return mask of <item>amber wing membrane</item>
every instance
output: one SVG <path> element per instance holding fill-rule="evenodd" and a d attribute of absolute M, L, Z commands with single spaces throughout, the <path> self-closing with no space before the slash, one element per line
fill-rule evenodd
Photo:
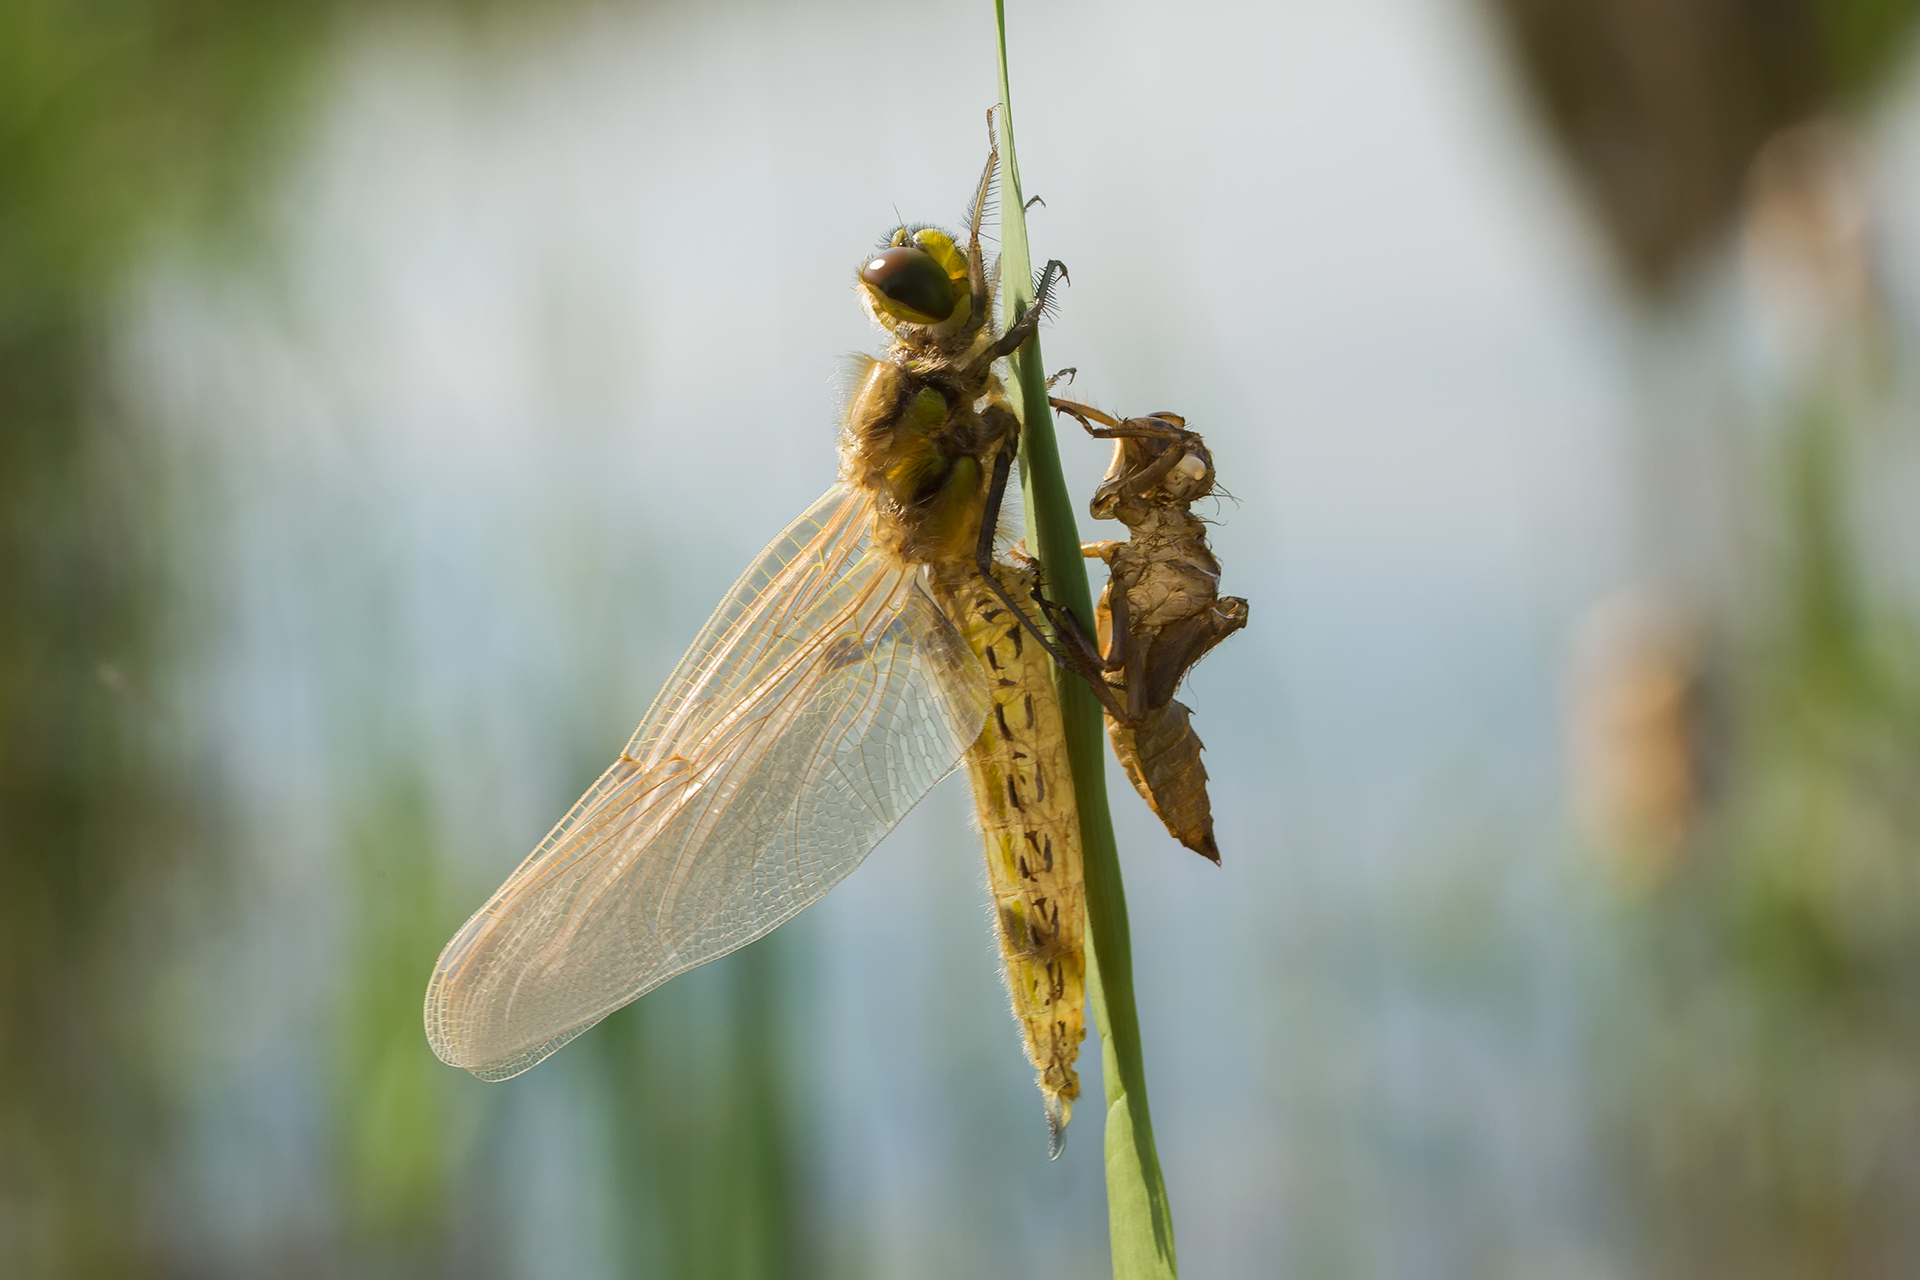
<path fill-rule="evenodd" d="M 981 730 L 989 705 L 978 661 L 924 588 L 920 573 L 868 545 L 869 499 L 837 484 L 765 550 L 720 605 L 615 763 L 442 952 L 428 989 L 425 1013 L 429 1041 L 441 1059 L 495 1081 L 524 1071 L 613 1011 L 669 979 L 766 934 L 832 888 L 956 764 Z"/>

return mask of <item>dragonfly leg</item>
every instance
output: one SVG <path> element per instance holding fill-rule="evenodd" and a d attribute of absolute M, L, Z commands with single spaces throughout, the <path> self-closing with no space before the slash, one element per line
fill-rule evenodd
<path fill-rule="evenodd" d="M 1197 434 L 1185 427 L 1183 418 L 1171 413 L 1156 413 L 1143 417 L 1120 420 L 1087 404 L 1049 396 L 1049 404 L 1055 410 L 1076 418 L 1091 436 L 1104 439 L 1123 438 L 1140 438 L 1157 439 L 1189 444 L 1198 440 Z"/>
<path fill-rule="evenodd" d="M 1067 608 L 1046 599 L 1035 587 L 1034 598 L 1066 645 L 1065 652 L 1010 595 L 993 571 L 993 543 L 999 513 L 1009 479 L 1014 450 L 1003 445 L 997 455 L 983 513 L 975 559 L 978 570 L 990 589 L 1061 668 L 1071 670 L 1086 680 L 1107 710 L 1130 724 L 1133 719 L 1120 705 L 1116 694 L 1102 675 L 1099 655 L 1080 623 Z"/>
<path fill-rule="evenodd" d="M 1129 728 L 1137 723 L 1145 708 L 1136 709 L 1121 704 L 1118 692 L 1105 675 L 1106 670 L 1114 669 L 1109 659 L 1103 659 L 1093 638 L 1089 636 L 1069 607 L 1045 597 L 1037 580 L 1033 592 L 1035 601 L 1053 624 L 1056 632 L 1065 648 L 1069 661 L 1061 663 L 1086 681 L 1108 714 Z M 1116 629 L 1113 644 L 1120 645 L 1122 632 Z"/>
<path fill-rule="evenodd" d="M 1122 657 L 1128 709 L 1135 721 L 1145 716 L 1150 708 L 1147 674 L 1150 645 L 1138 643 L 1138 637 L 1128 636 L 1129 642 Z M 1120 615 L 1116 613 L 1114 621 L 1115 644 L 1119 647 L 1119 637 L 1123 634 Z M 1124 598 L 1124 591 L 1119 595 Z"/>
<path fill-rule="evenodd" d="M 977 186 L 969 217 L 968 270 L 971 295 L 970 310 L 970 323 L 975 329 L 985 324 L 990 303 L 983 254 L 980 247 L 981 229 L 991 197 L 998 161 L 997 135 L 994 123 L 996 107 L 990 107 L 987 112 L 990 146 L 988 159 Z"/>
<path fill-rule="evenodd" d="M 975 555 L 976 567 L 990 589 L 1059 665 L 1070 665 L 1053 642 L 1012 598 L 993 571 L 993 547 L 1000 511 L 1009 479 L 1014 450 L 1008 440 L 997 453 L 982 515 Z"/>
<path fill-rule="evenodd" d="M 1117 492 L 1129 495 L 1136 495 L 1146 492 L 1168 475 L 1188 455 L 1185 445 L 1177 444 L 1166 450 L 1156 459 L 1124 477 L 1120 482 Z"/>
<path fill-rule="evenodd" d="M 1166 449 L 1145 465 L 1118 480 L 1114 495 L 1139 495 L 1164 479 L 1190 452 L 1201 448 L 1199 434 L 1185 427 L 1183 418 L 1167 411 L 1121 421 L 1090 405 L 1049 396 L 1050 407 L 1077 419 L 1091 436 L 1106 439 L 1152 439 L 1170 442 L 1174 447 Z M 1107 425 L 1095 427 L 1095 421 Z"/>
<path fill-rule="evenodd" d="M 1110 637 L 1107 655 L 1101 664 L 1104 671 L 1118 671 L 1123 664 L 1120 654 L 1130 635 L 1128 623 L 1129 609 L 1124 588 L 1116 594 L 1112 573 L 1115 555 L 1128 543 L 1118 540 L 1082 543 L 1082 555 L 1084 559 L 1098 559 L 1109 568 L 1110 576 L 1101 607 L 1107 610 Z"/>
<path fill-rule="evenodd" d="M 1033 304 L 1006 332 L 987 354 L 987 360 L 996 360 L 1012 354 L 1035 332 L 1050 308 L 1055 280 L 1070 281 L 1064 264 L 1057 260 L 1050 260 L 1042 271 L 1036 290 Z"/>
<path fill-rule="evenodd" d="M 1125 585 L 1110 579 L 1107 591 L 1107 606 L 1109 611 L 1110 631 L 1109 648 L 1101 666 L 1109 672 L 1127 668 L 1131 651 L 1141 648 L 1136 642 L 1131 629 L 1130 606 Z"/>

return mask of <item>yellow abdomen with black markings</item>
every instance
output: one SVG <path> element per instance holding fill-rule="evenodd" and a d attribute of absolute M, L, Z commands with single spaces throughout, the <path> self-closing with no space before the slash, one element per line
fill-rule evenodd
<path fill-rule="evenodd" d="M 986 670 L 992 706 L 985 727 L 965 756 L 983 837 L 991 893 L 1014 1013 L 1022 1026 L 1030 1058 L 1037 1071 L 1056 1150 L 1080 1087 L 1074 1065 L 1085 1031 L 1084 893 L 1079 828 L 1059 703 L 1050 658 L 978 577 L 935 585 L 942 604 Z M 1014 600 L 1032 599 L 1032 570 L 996 564 L 996 574 Z"/>

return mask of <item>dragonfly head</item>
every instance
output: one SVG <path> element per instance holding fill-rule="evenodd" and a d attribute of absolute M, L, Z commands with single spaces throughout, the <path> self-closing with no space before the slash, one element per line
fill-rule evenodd
<path fill-rule="evenodd" d="M 897 228 L 878 251 L 868 258 L 857 273 L 863 302 L 877 323 L 898 334 L 902 326 L 923 326 L 939 337 L 956 330 L 971 316 L 971 289 L 966 255 L 948 234 L 935 228 Z"/>

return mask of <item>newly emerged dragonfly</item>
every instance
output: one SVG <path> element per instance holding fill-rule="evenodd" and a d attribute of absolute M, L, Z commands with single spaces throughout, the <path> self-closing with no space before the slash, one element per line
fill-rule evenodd
<path fill-rule="evenodd" d="M 992 156 L 974 194 L 966 241 L 925 225 L 897 227 L 858 272 L 862 304 L 893 339 L 883 358 L 866 360 L 841 428 L 841 478 L 757 558 L 716 610 L 616 761 L 442 951 L 425 997 L 426 1033 L 441 1059 L 493 1081 L 523 1072 L 615 1010 L 675 976 L 766 935 L 844 878 L 940 779 L 964 761 L 973 785 L 1009 984 L 1057 1149 L 1079 1088 L 1075 1068 L 1085 1003 L 1080 839 L 1047 638 L 1038 627 L 1034 570 L 995 553 L 996 527 L 1020 428 L 993 367 L 1032 334 L 1062 267 L 1049 262 L 1030 312 L 997 335 L 979 234 L 996 170 Z"/>

